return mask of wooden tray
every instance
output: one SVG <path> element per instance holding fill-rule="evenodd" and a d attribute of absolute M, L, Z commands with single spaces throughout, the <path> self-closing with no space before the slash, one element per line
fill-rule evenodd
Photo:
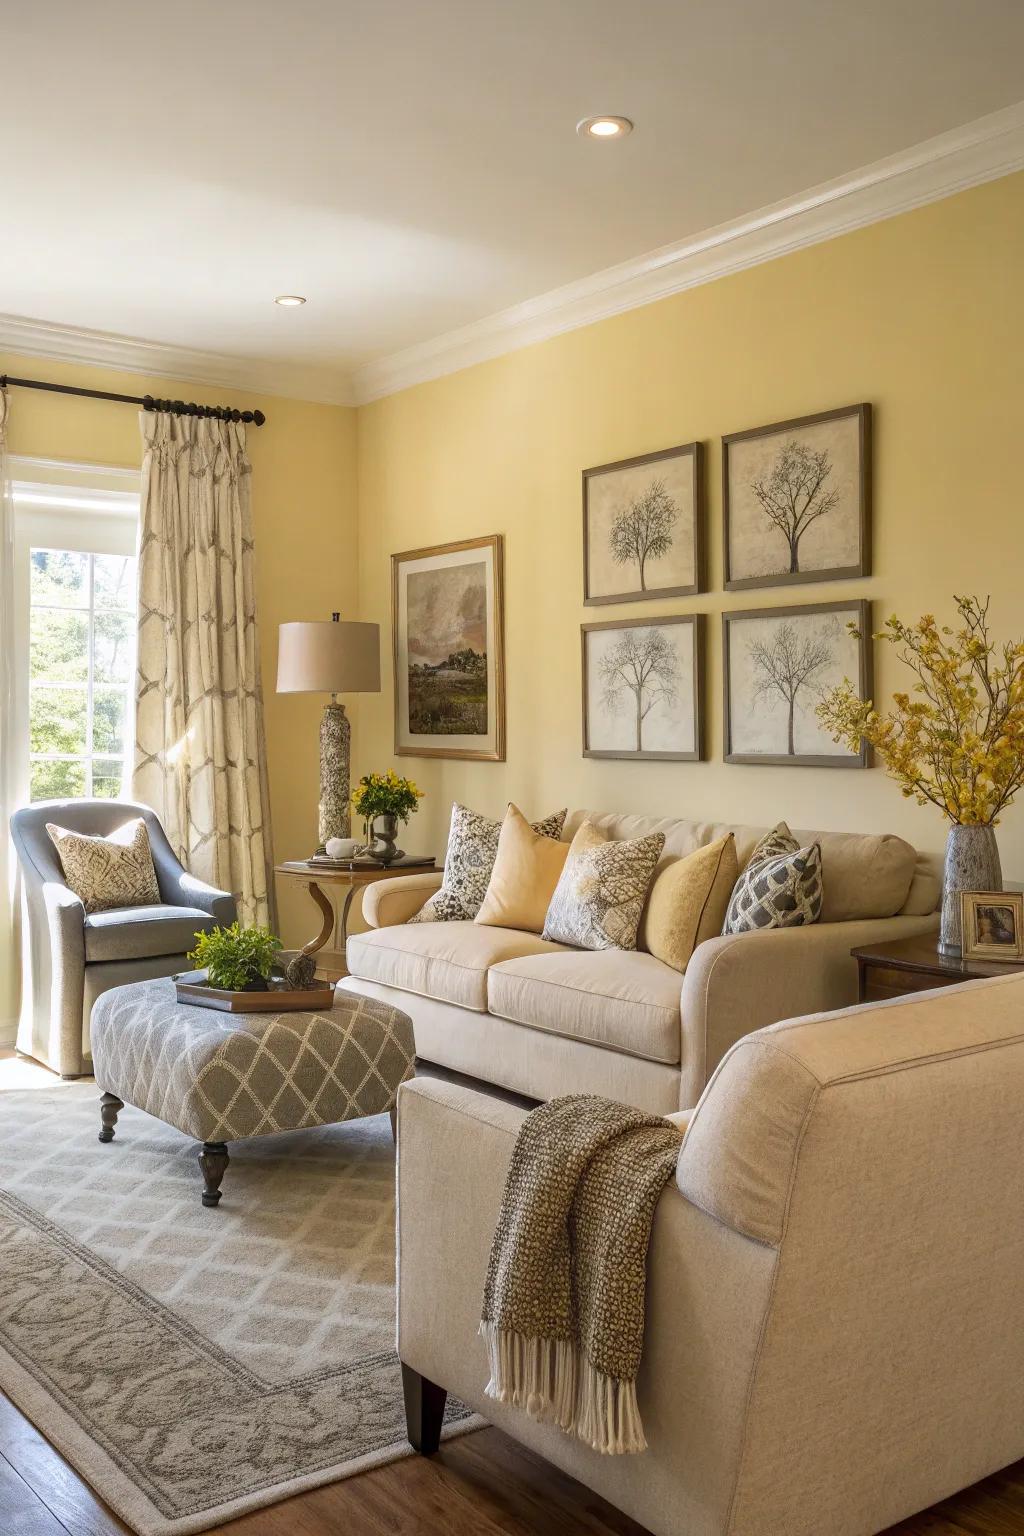
<path fill-rule="evenodd" d="M 207 982 L 184 979 L 196 973 L 185 973 L 174 978 L 177 1002 L 236 1014 L 314 1010 L 333 1006 L 334 988 L 330 984 L 304 989 L 273 988 L 267 991 L 234 991 L 210 987 Z"/>

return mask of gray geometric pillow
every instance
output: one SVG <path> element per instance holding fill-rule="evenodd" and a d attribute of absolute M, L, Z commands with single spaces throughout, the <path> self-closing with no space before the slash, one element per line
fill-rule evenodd
<path fill-rule="evenodd" d="M 666 839 L 660 832 L 633 840 L 608 840 L 602 830 L 585 821 L 576 833 L 547 912 L 543 933 L 544 939 L 590 950 L 636 950 L 639 919 Z"/>
<path fill-rule="evenodd" d="M 123 907 L 159 904 L 161 899 L 145 822 L 142 818 L 132 818 L 108 837 L 81 834 L 51 823 L 46 823 L 46 829 L 57 851 L 68 888 L 81 899 L 88 914 Z"/>
<path fill-rule="evenodd" d="M 453 807 L 442 885 L 410 922 L 430 922 L 472 920 L 481 908 L 496 858 L 502 822 L 474 812 L 457 802 Z M 539 822 L 530 824 L 536 833 L 558 841 L 567 812 L 563 809 Z"/>
<path fill-rule="evenodd" d="M 785 823 L 781 823 L 757 844 L 733 891 L 723 928 L 723 935 L 812 924 L 820 919 L 823 892 L 821 849 L 817 843 L 801 849 Z"/>

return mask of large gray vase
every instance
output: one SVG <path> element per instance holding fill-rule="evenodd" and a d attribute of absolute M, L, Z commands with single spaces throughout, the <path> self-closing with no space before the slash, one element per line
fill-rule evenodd
<path fill-rule="evenodd" d="M 986 825 L 953 825 L 948 834 L 944 866 L 943 897 L 939 953 L 953 957 L 962 955 L 961 894 L 967 891 L 1000 891 L 1003 887 L 1000 859 L 993 827 Z"/>

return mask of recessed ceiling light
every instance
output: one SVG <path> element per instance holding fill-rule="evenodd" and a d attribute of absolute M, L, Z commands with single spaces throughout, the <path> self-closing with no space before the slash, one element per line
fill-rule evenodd
<path fill-rule="evenodd" d="M 612 139 L 623 138 L 631 132 L 634 125 L 630 119 L 620 116 L 604 115 L 582 119 L 577 125 L 577 133 L 581 136 L 586 136 L 601 139 Z"/>
<path fill-rule="evenodd" d="M 274 303 L 283 307 L 297 307 L 305 304 L 307 301 L 305 297 L 298 295 L 285 294 L 275 297 Z"/>

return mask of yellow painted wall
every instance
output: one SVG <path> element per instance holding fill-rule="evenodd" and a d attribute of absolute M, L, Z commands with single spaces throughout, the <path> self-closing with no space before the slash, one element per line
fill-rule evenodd
<path fill-rule="evenodd" d="M 452 798 L 497 815 L 512 797 L 533 817 L 562 805 L 764 823 L 785 817 L 797 825 L 898 831 L 919 846 L 941 850 L 946 829 L 938 813 L 906 802 L 880 769 L 866 772 L 724 765 L 722 758 L 720 615 L 723 609 L 862 596 L 875 600 L 875 617 L 952 612 L 952 592 L 990 593 L 998 631 L 1024 633 L 1024 483 L 1019 475 L 1024 415 L 1024 175 L 1018 175 L 385 399 L 358 412 L 360 615 L 389 629 L 389 556 L 394 551 L 493 532 L 506 535 L 508 759 L 503 765 L 394 758 L 390 691 L 361 701 L 357 770 L 399 763 L 429 791 L 405 846 L 440 850 Z M 720 435 L 862 400 L 875 406 L 875 573 L 870 579 L 730 594 L 722 593 Z M 711 591 L 702 597 L 587 609 L 582 606 L 580 471 L 585 467 L 695 439 L 707 443 Z M 710 614 L 708 678 L 710 762 L 698 765 L 593 761 L 581 757 L 579 625 L 582 621 L 692 611 Z M 1006 877 L 1024 880 L 1024 808 L 1013 808 L 999 833 Z M 901 671 L 881 645 L 875 655 L 879 697 L 895 689 Z"/>
<path fill-rule="evenodd" d="M 263 428 L 248 428 L 248 443 L 252 460 L 258 603 L 275 853 L 278 858 L 301 857 L 317 842 L 318 728 L 323 699 L 309 695 L 275 695 L 278 623 L 287 620 L 329 617 L 332 610 L 356 616 L 355 413 L 346 408 L 257 395 L 0 353 L 0 372 L 114 391 L 262 408 L 269 419 Z M 10 453 L 137 468 L 141 455 L 137 412 L 130 406 L 24 390 L 11 390 Z M 280 883 L 281 931 L 287 944 L 304 941 L 319 925 L 319 917 L 302 889 Z"/>

